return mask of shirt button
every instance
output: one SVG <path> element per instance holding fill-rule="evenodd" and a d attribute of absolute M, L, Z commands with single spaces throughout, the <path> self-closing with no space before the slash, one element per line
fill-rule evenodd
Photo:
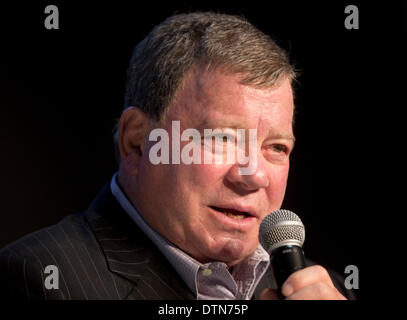
<path fill-rule="evenodd" d="M 208 268 L 204 269 L 203 269 L 202 273 L 204 276 L 208 276 L 212 274 L 212 270 Z"/>

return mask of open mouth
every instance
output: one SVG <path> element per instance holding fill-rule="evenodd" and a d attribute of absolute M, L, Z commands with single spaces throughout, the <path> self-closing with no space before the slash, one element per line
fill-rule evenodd
<path fill-rule="evenodd" d="M 241 220 L 247 218 L 252 216 L 247 212 L 244 212 L 228 208 L 223 208 L 212 206 L 210 206 L 212 209 L 225 215 L 229 217 L 237 220 Z"/>

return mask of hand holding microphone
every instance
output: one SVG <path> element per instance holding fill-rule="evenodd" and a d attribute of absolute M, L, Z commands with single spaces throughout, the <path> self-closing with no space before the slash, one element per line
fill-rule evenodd
<path fill-rule="evenodd" d="M 262 292 L 260 299 L 268 299 L 275 300 L 284 297 L 288 300 L 344 300 L 345 298 L 335 287 L 326 269 L 318 265 L 306 267 L 302 246 L 305 239 L 305 229 L 299 217 L 289 210 L 278 210 L 273 212 L 264 218 L 261 224 L 259 234 L 259 240 L 263 247 L 270 255 L 271 263 L 278 290 L 267 289 Z"/>

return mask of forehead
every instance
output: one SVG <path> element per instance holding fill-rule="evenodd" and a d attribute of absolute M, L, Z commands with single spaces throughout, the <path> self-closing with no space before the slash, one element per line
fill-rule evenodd
<path fill-rule="evenodd" d="M 175 97 L 174 102 L 169 111 L 169 120 L 181 120 L 196 128 L 198 125 L 210 127 L 215 122 L 221 122 L 220 126 L 243 127 L 257 127 L 257 122 L 266 121 L 277 122 L 283 120 L 287 120 L 291 123 L 292 119 L 293 105 L 293 97 L 291 87 L 289 80 L 283 80 L 276 86 L 272 88 L 258 88 L 240 83 L 241 77 L 235 74 L 228 74 L 219 70 L 212 70 L 192 69 L 184 78 L 179 88 Z"/>

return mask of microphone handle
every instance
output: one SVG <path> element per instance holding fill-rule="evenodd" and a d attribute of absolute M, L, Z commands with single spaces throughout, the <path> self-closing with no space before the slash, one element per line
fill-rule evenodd
<path fill-rule="evenodd" d="M 293 273 L 298 270 L 305 268 L 305 260 L 303 251 L 300 246 L 292 245 L 286 245 L 274 249 L 271 253 L 271 262 L 278 290 L 281 295 L 281 288 L 285 280 Z"/>

